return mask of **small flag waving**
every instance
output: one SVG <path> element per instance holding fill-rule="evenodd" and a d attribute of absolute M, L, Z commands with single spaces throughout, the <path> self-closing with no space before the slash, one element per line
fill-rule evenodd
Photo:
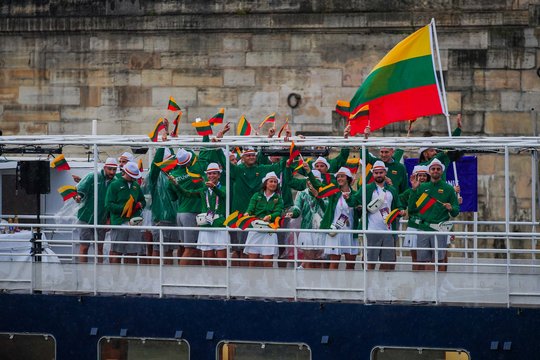
<path fill-rule="evenodd" d="M 242 136 L 247 136 L 251 134 L 252 128 L 251 124 L 249 122 L 245 117 L 243 114 L 239 121 L 237 127 L 237 135 Z"/>
<path fill-rule="evenodd" d="M 77 190 L 76 186 L 68 185 L 60 187 L 58 190 L 57 190 L 63 198 L 63 201 L 65 201 L 76 196 L 77 194 Z"/>
<path fill-rule="evenodd" d="M 288 164 L 291 164 L 294 160 L 297 157 L 301 155 L 301 154 L 297 147 L 295 146 L 294 141 L 291 144 L 289 151 L 289 155 Z"/>
<path fill-rule="evenodd" d="M 201 122 L 196 122 L 192 123 L 192 126 L 194 126 L 198 134 L 198 135 L 203 136 L 210 135 L 213 133 L 212 130 L 210 123 L 207 121 L 199 121 Z"/>
<path fill-rule="evenodd" d="M 334 183 L 330 183 L 327 185 L 319 188 L 318 191 L 318 195 L 317 197 L 322 199 L 323 198 L 329 197 L 335 194 L 340 192 L 340 190 Z"/>
<path fill-rule="evenodd" d="M 435 35 L 432 24 L 428 24 L 412 34 L 396 45 L 372 70 L 350 101 L 350 107 L 351 117 L 358 113 L 365 105 L 369 105 L 369 124 L 371 131 L 379 129 L 391 123 L 399 121 L 405 121 L 423 116 L 442 114 L 441 93 L 437 83 L 433 61 L 432 40 Z M 357 131 L 363 133 L 368 122 L 363 120 Z"/>
<path fill-rule="evenodd" d="M 359 109 L 356 113 L 350 115 L 349 123 L 350 127 L 350 134 L 353 136 L 359 133 L 363 133 L 366 127 L 369 126 L 371 131 L 371 124 L 369 116 L 369 105 L 365 105 Z"/>
<path fill-rule="evenodd" d="M 157 142 L 158 140 L 159 132 L 163 130 L 168 131 L 167 127 L 168 123 L 168 121 L 167 120 L 163 118 L 159 118 L 155 124 L 155 125 L 152 131 L 148 135 L 152 142 Z"/>
<path fill-rule="evenodd" d="M 154 164 L 158 167 L 164 172 L 168 174 L 171 170 L 175 168 L 177 164 L 177 159 L 175 158 L 171 159 L 168 159 L 161 162 L 155 163 Z"/>
<path fill-rule="evenodd" d="M 286 118 L 285 122 L 280 129 L 278 133 L 278 138 L 280 138 L 283 132 L 283 131 L 288 130 L 289 130 L 289 127 L 288 118 Z"/>
<path fill-rule="evenodd" d="M 168 104 L 168 110 L 175 111 L 180 111 L 181 109 L 179 105 L 176 102 L 172 96 L 170 96 Z"/>
<path fill-rule="evenodd" d="M 224 115 L 224 108 L 221 108 L 218 113 L 209 119 L 208 121 L 210 125 L 221 124 L 223 123 Z"/>
<path fill-rule="evenodd" d="M 69 170 L 70 170 L 70 167 L 65 158 L 63 154 L 60 154 L 51 161 L 50 166 L 52 168 L 54 168 L 58 170 L 58 171 Z"/>
<path fill-rule="evenodd" d="M 338 100 L 336 106 L 335 111 L 339 114 L 347 119 L 349 119 L 350 113 L 350 103 L 342 100 Z"/>
<path fill-rule="evenodd" d="M 275 113 L 273 113 L 268 116 L 260 123 L 258 127 L 259 129 L 266 123 L 275 123 Z"/>
<path fill-rule="evenodd" d="M 121 214 L 121 217 L 131 218 L 133 213 L 133 206 L 135 201 L 132 195 L 131 194 L 129 198 L 127 201 L 124 206 L 123 210 Z"/>
<path fill-rule="evenodd" d="M 436 199 L 430 196 L 426 193 L 422 193 L 421 195 L 416 202 L 416 206 L 419 210 L 419 214 L 423 214 L 433 206 L 437 201 Z"/>
<path fill-rule="evenodd" d="M 183 113 L 181 112 L 183 111 L 178 111 L 178 114 L 173 122 L 174 127 L 173 130 L 170 135 L 172 136 L 170 137 L 178 137 L 178 133 L 180 121 Z"/>

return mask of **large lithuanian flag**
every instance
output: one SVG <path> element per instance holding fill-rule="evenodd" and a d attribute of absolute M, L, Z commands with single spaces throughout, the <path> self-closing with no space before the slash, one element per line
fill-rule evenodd
<path fill-rule="evenodd" d="M 356 114 L 362 111 L 368 104 L 369 112 L 368 118 L 360 118 L 361 124 L 354 124 L 355 133 L 364 131 L 365 127 L 369 126 L 371 131 L 379 129 L 393 122 L 413 120 L 418 117 L 441 114 L 443 113 L 442 98 L 436 77 L 433 56 L 432 45 L 433 29 L 431 23 L 415 32 L 399 43 L 374 67 L 350 102 L 350 116 L 351 122 L 355 122 Z"/>

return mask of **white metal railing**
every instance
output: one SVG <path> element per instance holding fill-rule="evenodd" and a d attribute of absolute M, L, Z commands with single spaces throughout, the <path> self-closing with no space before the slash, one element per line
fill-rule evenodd
<path fill-rule="evenodd" d="M 161 296 L 191 296 L 250 297 L 371 301 L 414 301 L 452 304 L 475 303 L 499 305 L 538 305 L 540 301 L 540 264 L 538 260 L 536 205 L 537 164 L 534 159 L 540 146 L 539 137 L 505 137 L 483 138 L 458 137 L 451 140 L 451 148 L 498 154 L 502 159 L 504 170 L 504 219 L 488 220 L 475 218 L 472 222 L 457 219 L 454 223 L 463 230 L 440 234 L 455 236 L 457 247 L 448 248 L 449 259 L 446 271 L 441 271 L 437 260 L 432 271 L 411 271 L 410 249 L 400 245 L 405 231 L 392 232 L 399 240 L 395 247 L 397 258 L 394 271 L 368 271 L 365 266 L 371 263 L 361 256 L 370 248 L 362 241 L 358 243 L 359 256 L 348 264 L 355 264 L 355 270 L 300 269 L 302 249 L 294 242 L 280 246 L 288 248 L 292 258 L 272 260 L 272 268 L 233 266 L 233 262 L 247 263 L 250 259 L 236 259 L 231 257 L 232 244 L 227 247 L 226 266 L 188 266 L 166 265 L 167 260 L 178 260 L 179 256 L 165 257 L 163 245 L 183 245 L 179 243 L 164 243 L 162 230 L 175 229 L 199 230 L 199 228 L 163 227 L 139 227 L 159 230 L 159 256 L 133 256 L 140 264 L 107 264 L 108 254 L 101 256 L 105 263 L 98 263 L 99 256 L 94 254 L 80 255 L 73 250 L 80 241 L 71 239 L 45 238 L 43 242 L 44 254 L 31 255 L 32 247 L 28 240 L 13 240 L 17 251 L 0 250 L 0 288 L 10 291 L 31 291 L 106 294 L 149 294 Z M 185 146 L 194 148 L 219 147 L 229 150 L 237 146 L 254 145 L 286 148 L 290 145 L 281 140 L 262 137 L 228 137 L 217 143 L 202 143 L 199 137 L 183 137 L 160 143 L 151 143 L 143 136 L 46 136 L 39 139 L 21 136 L 0 137 L 0 147 L 59 145 L 67 147 L 93 146 L 93 159 L 98 159 L 99 148 L 118 146 L 140 147 Z M 448 137 L 418 138 L 364 138 L 313 137 L 308 139 L 293 138 L 297 145 L 304 147 L 317 147 L 323 144 L 330 147 L 355 147 L 357 153 L 366 154 L 368 146 L 388 146 L 414 149 L 427 146 L 449 148 Z M 526 151 L 531 153 L 531 181 L 531 219 L 517 221 L 510 212 L 510 156 Z M 68 234 L 76 228 L 117 228 L 113 226 L 44 224 L 18 224 L 22 228 L 41 228 L 45 234 Z M 487 241 L 503 241 L 504 249 L 490 248 Z M 277 232 L 324 232 L 320 230 L 278 229 Z M 362 239 L 366 234 L 378 231 L 337 231 L 355 233 Z M 333 262 L 325 259 L 312 261 L 323 265 Z M 492 227 L 501 227 L 501 231 L 481 231 Z M 60 255 L 51 250 L 63 248 L 65 252 Z M 142 264 L 141 260 L 155 262 L 159 264 Z M 80 257 L 88 259 L 87 263 L 77 262 Z M 86 241 L 90 245 L 97 246 L 97 241 Z M 341 268 L 348 262 L 340 260 Z M 0 234 L 0 244 L 6 240 Z M 192 260 L 212 260 L 197 257 Z M 203 229 L 210 232 L 222 229 Z M 227 201 L 227 215 L 231 211 Z M 227 175 L 230 165 L 226 162 Z M 93 167 L 97 173 L 97 161 Z M 143 240 L 139 245 L 148 245 Z M 227 191 L 231 184 L 227 180 Z M 361 173 L 366 172 L 363 164 Z M 284 268 L 276 265 L 287 264 Z"/>

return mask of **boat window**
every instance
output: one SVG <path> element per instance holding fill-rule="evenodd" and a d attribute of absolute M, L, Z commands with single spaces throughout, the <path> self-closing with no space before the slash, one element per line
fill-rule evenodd
<path fill-rule="evenodd" d="M 50 360 L 56 358 L 56 342 L 53 336 L 48 334 L 8 333 L 0 333 L 0 358 L 6 360 L 31 359 L 39 360 L 43 359 Z"/>
<path fill-rule="evenodd" d="M 311 360 L 311 351 L 307 344 L 298 343 L 294 344 L 288 343 L 245 342 L 229 342 L 225 341 L 218 344 L 217 351 L 218 355 L 217 360 L 264 360 L 276 359 L 285 360 Z"/>
<path fill-rule="evenodd" d="M 186 341 L 179 339 L 157 339 L 104 337 L 99 340 L 99 359 L 104 360 L 131 360 L 154 359 L 164 359 L 189 360 L 189 345 Z"/>
<path fill-rule="evenodd" d="M 372 350 L 371 359 L 374 360 L 469 360 L 470 356 L 468 352 L 462 349 L 444 349 L 422 348 L 407 348 L 385 347 L 377 347 Z"/>

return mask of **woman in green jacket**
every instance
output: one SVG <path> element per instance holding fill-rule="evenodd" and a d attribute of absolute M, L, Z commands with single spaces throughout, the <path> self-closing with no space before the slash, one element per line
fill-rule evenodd
<path fill-rule="evenodd" d="M 251 197 L 250 202 L 246 211 L 243 215 L 245 216 L 249 215 L 254 216 L 265 222 L 273 222 L 277 217 L 281 216 L 283 209 L 283 201 L 279 193 L 279 180 L 275 172 L 271 171 L 262 180 L 262 190 Z M 259 266 L 260 262 L 256 260 L 261 258 L 267 260 L 272 260 L 277 253 L 277 248 L 278 242 L 277 233 L 249 231 L 247 238 L 244 253 L 248 255 L 250 267 Z M 262 261 L 262 267 L 273 267 L 273 261 Z"/>

